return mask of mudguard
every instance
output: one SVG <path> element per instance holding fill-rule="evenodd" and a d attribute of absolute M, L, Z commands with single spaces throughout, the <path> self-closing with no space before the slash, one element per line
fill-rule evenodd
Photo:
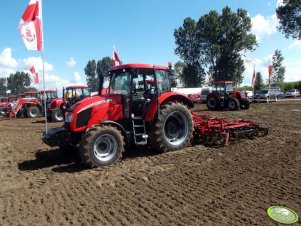
<path fill-rule="evenodd" d="M 145 119 L 146 122 L 153 121 L 156 115 L 156 113 L 158 110 L 158 103 L 159 101 L 159 105 L 161 105 L 168 102 L 176 101 L 181 102 L 188 106 L 189 108 L 193 108 L 194 106 L 194 105 L 191 100 L 187 97 L 181 94 L 174 92 L 166 92 L 168 93 L 164 93 L 159 96 L 158 100 L 157 99 L 153 99 L 146 114 L 144 119 Z"/>

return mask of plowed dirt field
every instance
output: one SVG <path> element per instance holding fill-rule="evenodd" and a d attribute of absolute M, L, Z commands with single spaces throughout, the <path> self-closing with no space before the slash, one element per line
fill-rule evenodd
<path fill-rule="evenodd" d="M 266 210 L 270 205 L 282 205 L 292 208 L 301 216 L 301 101 L 283 101 L 274 103 L 251 104 L 250 110 L 233 112 L 228 111 L 218 112 L 208 112 L 203 104 L 195 107 L 197 112 L 223 117 L 229 120 L 236 118 L 244 118 L 270 128 L 268 136 L 245 141 L 220 148 L 210 148 L 200 145 L 169 153 L 159 154 L 149 149 L 132 149 L 125 153 L 122 161 L 109 167 L 88 169 L 82 166 L 76 153 L 71 154 L 55 148 L 50 148 L 42 143 L 41 134 L 45 128 L 43 118 L 33 119 L 0 119 L 0 225 L 153 225 L 232 225 L 279 225 L 267 217 Z M 50 123 L 49 128 L 60 126 L 62 123 Z"/>

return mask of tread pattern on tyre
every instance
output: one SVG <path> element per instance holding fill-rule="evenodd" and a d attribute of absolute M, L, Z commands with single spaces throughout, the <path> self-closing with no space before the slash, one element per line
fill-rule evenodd
<path fill-rule="evenodd" d="M 122 135 L 120 131 L 116 128 L 112 126 L 108 125 L 97 125 L 88 130 L 87 132 L 83 137 L 80 143 L 80 151 L 79 149 L 81 159 L 85 165 L 91 168 L 108 165 L 118 162 L 122 157 L 122 153 L 124 152 L 124 140 Z M 97 163 L 95 159 L 93 157 L 90 150 L 94 143 L 93 141 L 98 134 L 104 132 L 106 132 L 111 134 L 115 133 L 116 137 L 115 138 L 120 141 L 118 149 L 121 151 L 117 151 L 116 155 L 112 161 L 111 160 L 106 164 L 101 164 Z"/>
<path fill-rule="evenodd" d="M 221 104 L 219 99 L 214 95 L 210 94 L 209 93 L 206 101 L 207 103 L 207 108 L 210 110 L 217 110 L 219 109 Z M 216 104 L 214 107 L 212 107 L 209 105 L 210 101 L 210 99 L 214 99 Z"/>
<path fill-rule="evenodd" d="M 61 120 L 58 119 L 57 115 L 58 111 L 61 111 L 61 109 L 57 109 L 51 112 L 51 120 L 54 122 L 59 122 L 64 121 L 64 117 L 63 116 Z"/>
<path fill-rule="evenodd" d="M 184 148 L 189 144 L 191 139 L 193 135 L 193 124 L 192 117 L 189 111 L 186 106 L 180 103 L 176 102 L 172 102 L 161 106 L 160 110 L 160 114 L 156 122 L 152 131 L 151 132 L 150 136 L 153 148 L 161 152 L 173 151 L 176 150 Z M 173 146 L 169 144 L 163 136 L 164 132 L 164 124 L 167 115 L 175 111 L 182 111 L 188 118 L 188 133 L 185 141 L 183 141 L 180 145 L 176 146 Z"/>

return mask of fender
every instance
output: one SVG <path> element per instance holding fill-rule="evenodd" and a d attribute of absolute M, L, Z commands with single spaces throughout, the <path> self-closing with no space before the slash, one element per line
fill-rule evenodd
<path fill-rule="evenodd" d="M 116 127 L 121 130 L 122 134 L 124 135 L 126 146 L 130 146 L 130 139 L 129 135 L 130 137 L 129 133 L 127 133 L 126 129 L 120 124 L 114 121 L 106 120 L 107 121 L 103 121 L 102 124 L 109 125 L 114 125 L 112 126 Z"/>
<path fill-rule="evenodd" d="M 174 101 L 182 102 L 190 108 L 193 108 L 194 106 L 194 105 L 191 100 L 187 97 L 181 94 L 174 92 L 169 92 L 161 94 L 158 99 L 160 105 L 164 104 L 168 102 L 176 102 Z M 153 121 L 155 117 L 155 115 L 158 109 L 157 104 L 157 100 L 155 99 L 153 99 L 146 114 L 144 119 L 146 122 Z"/>

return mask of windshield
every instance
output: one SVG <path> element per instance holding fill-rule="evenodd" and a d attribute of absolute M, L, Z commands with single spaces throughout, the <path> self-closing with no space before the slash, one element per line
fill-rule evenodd
<path fill-rule="evenodd" d="M 263 90 L 259 93 L 263 94 L 267 94 L 268 92 L 268 90 Z"/>
<path fill-rule="evenodd" d="M 25 98 L 36 98 L 37 96 L 37 94 L 35 93 L 27 93 L 26 95 L 25 93 Z"/>
<path fill-rule="evenodd" d="M 109 91 L 111 94 L 114 93 L 122 94 L 128 96 L 130 92 L 130 75 L 128 72 L 120 71 L 114 71 L 112 75 L 110 84 Z"/>
<path fill-rule="evenodd" d="M 15 97 L 9 97 L 8 101 L 10 102 L 15 101 L 18 99 Z"/>
<path fill-rule="evenodd" d="M 225 85 L 226 91 L 233 91 L 233 84 L 232 83 L 228 84 L 230 83 L 226 84 Z"/>
<path fill-rule="evenodd" d="M 47 99 L 51 99 L 58 98 L 57 92 L 46 92 Z"/>

